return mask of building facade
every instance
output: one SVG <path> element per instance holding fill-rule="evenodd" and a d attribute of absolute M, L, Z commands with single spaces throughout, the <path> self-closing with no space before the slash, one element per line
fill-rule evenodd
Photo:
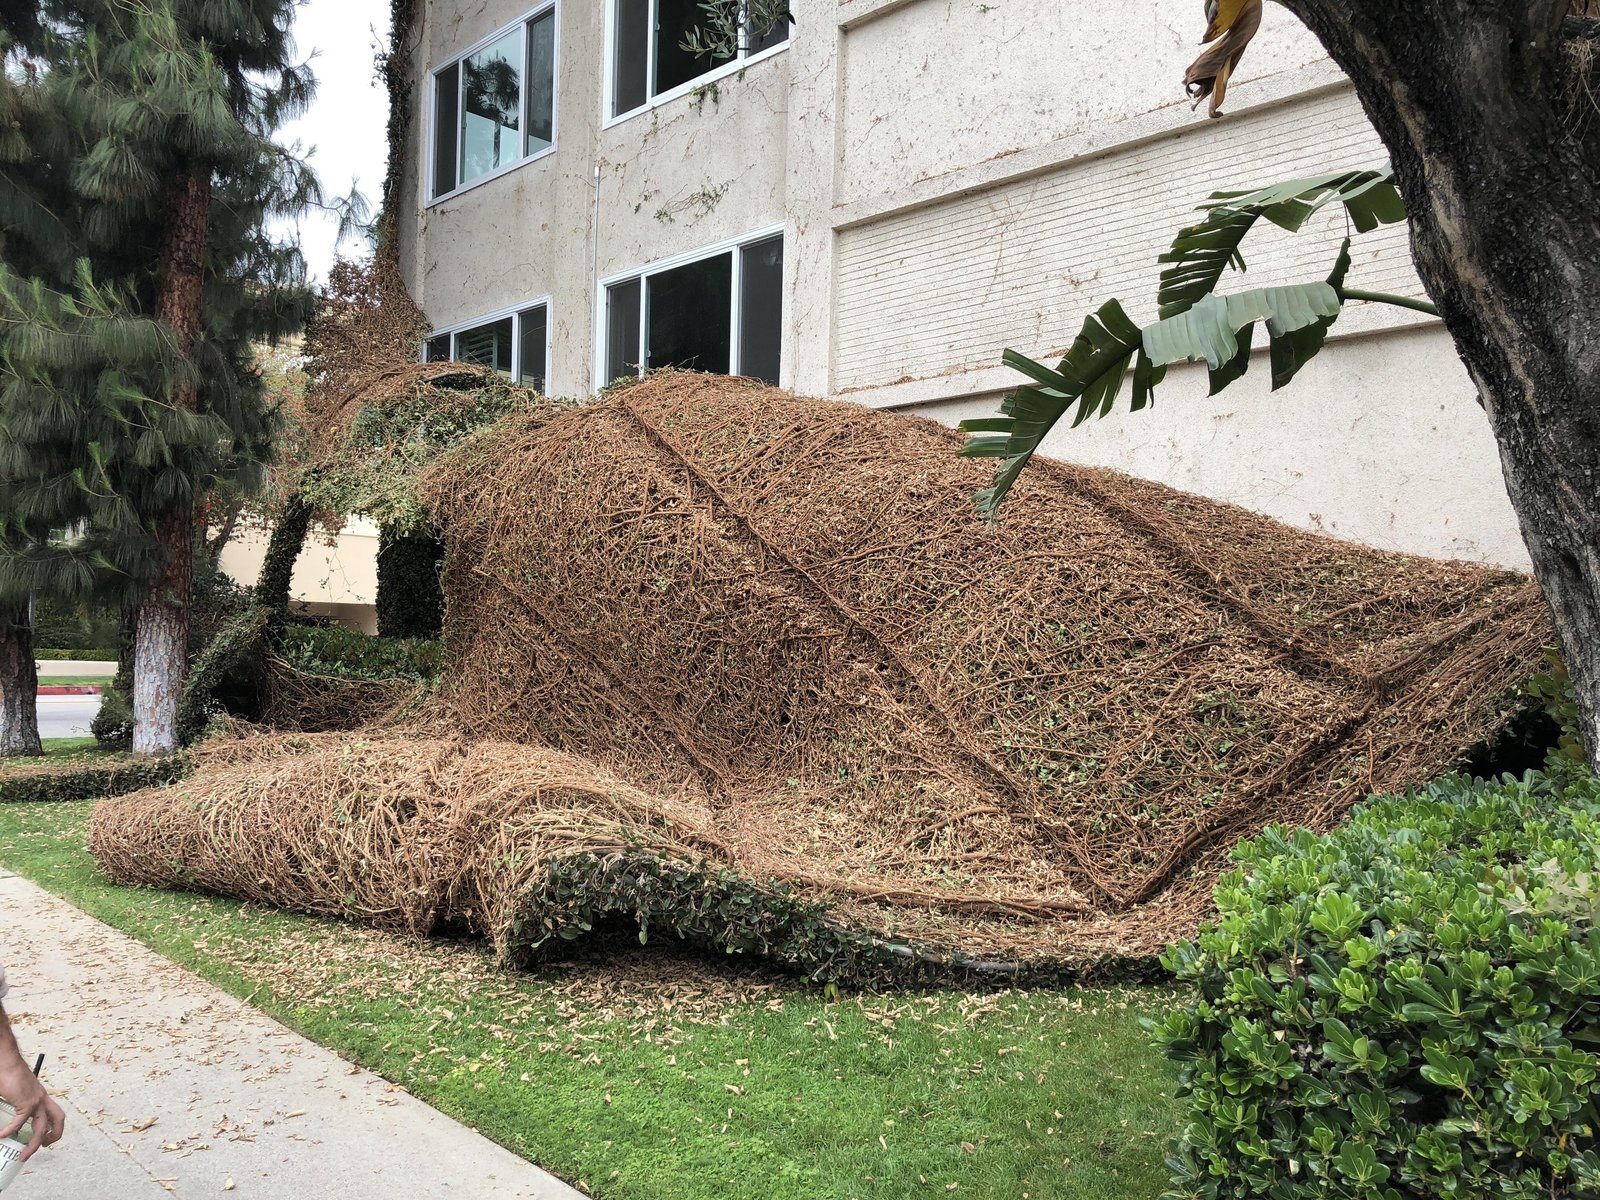
<path fill-rule="evenodd" d="M 425 352 L 489 363 L 561 395 L 587 394 L 642 365 L 680 364 L 765 377 L 797 392 L 920 413 L 947 422 L 990 413 L 1017 378 L 998 361 L 1007 346 L 1044 360 L 1062 354 L 1091 308 L 1116 295 L 1137 319 L 1153 316 L 1158 255 L 1210 191 L 1383 162 L 1385 154 L 1345 79 L 1293 17 L 1275 6 L 1230 87 L 1229 117 L 1214 122 L 1192 111 L 1179 86 L 1203 21 L 1198 0 L 987 0 L 792 0 L 793 26 L 742 42 L 731 61 L 714 62 L 681 49 L 687 33 L 704 19 L 698 0 L 428 0 L 417 29 L 411 129 L 399 249 L 406 281 L 436 330 Z M 1524 567 L 1526 560 L 1485 418 L 1448 338 L 1436 321 L 1403 310 L 1355 305 L 1340 318 L 1325 350 L 1286 390 L 1270 394 L 1264 361 L 1223 396 L 1207 398 L 1204 366 L 1170 371 L 1155 410 L 1057 430 L 1046 450 L 1074 461 L 1107 465 L 1380 547 Z M 1294 237 L 1264 229 L 1245 244 L 1250 271 L 1224 288 L 1325 278 L 1345 229 L 1340 211 Z M 1357 238 L 1352 286 L 1421 295 L 1401 226 Z"/>
<path fill-rule="evenodd" d="M 290 587 L 291 604 L 298 615 L 323 619 L 365 633 L 376 634 L 378 527 L 365 517 L 351 517 L 331 539 L 319 530 L 308 537 L 296 561 Z M 259 580 L 270 541 L 270 531 L 252 526 L 236 533 L 224 547 L 219 565 L 222 572 L 241 585 L 254 586 Z"/>

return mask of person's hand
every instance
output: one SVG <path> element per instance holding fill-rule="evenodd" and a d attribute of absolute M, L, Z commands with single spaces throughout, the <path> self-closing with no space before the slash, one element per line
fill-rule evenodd
<path fill-rule="evenodd" d="M 15 1118 L 0 1129 L 0 1140 L 12 1137 L 26 1122 L 32 1121 L 32 1137 L 21 1157 L 25 1163 L 42 1146 L 52 1145 L 60 1139 L 64 1129 L 65 1115 L 62 1109 L 48 1094 L 20 1056 L 0 1056 L 0 1096 L 13 1106 L 16 1113 Z"/>

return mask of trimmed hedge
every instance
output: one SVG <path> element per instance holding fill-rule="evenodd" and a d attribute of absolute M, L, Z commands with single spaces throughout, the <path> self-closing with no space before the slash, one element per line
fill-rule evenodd
<path fill-rule="evenodd" d="M 115 651 L 117 640 L 117 621 L 115 615 L 108 615 L 97 607 L 60 601 L 45 595 L 36 595 L 32 610 L 32 623 L 35 645 L 54 647 L 94 647 L 101 651 Z"/>
<path fill-rule="evenodd" d="M 404 532 L 391 525 L 381 528 L 377 558 L 377 581 L 376 614 L 379 634 L 383 637 L 424 640 L 437 638 L 442 630 L 445 600 L 440 579 L 445 547 L 440 539 L 425 534 Z"/>
<path fill-rule="evenodd" d="M 191 771 L 192 765 L 185 756 L 178 754 L 155 759 L 127 761 L 109 764 L 63 764 L 59 768 L 0 775 L 0 803 L 59 802 L 94 799 L 125 794 L 148 787 L 162 786 L 179 781 Z"/>
<path fill-rule="evenodd" d="M 1600 1059 L 1600 786 L 1588 771 L 1553 761 L 1549 773 L 1487 782 L 1449 776 L 1417 795 L 1375 801 L 1327 837 L 1273 828 L 1236 850 L 1237 867 L 1215 889 L 1219 919 L 1163 957 L 1171 972 L 1194 988 L 1191 1004 L 1147 1026 L 1164 1052 L 1179 1064 L 1190 1117 L 1170 1159 L 1176 1197 L 1362 1198 L 1548 1198 L 1596 1194 L 1600 1186 Z"/>
<path fill-rule="evenodd" d="M 118 652 L 114 649 L 35 649 L 34 656 L 37 661 L 66 661 L 109 662 L 114 663 L 118 661 Z"/>

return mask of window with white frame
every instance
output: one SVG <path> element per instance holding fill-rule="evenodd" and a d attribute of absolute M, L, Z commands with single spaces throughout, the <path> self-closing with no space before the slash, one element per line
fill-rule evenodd
<path fill-rule="evenodd" d="M 747 22 L 748 6 L 741 0 L 709 0 L 735 13 L 739 32 L 737 48 L 730 54 L 697 53 L 683 48 L 692 31 L 706 24 L 706 0 L 612 0 L 612 78 L 611 115 L 615 117 L 631 112 L 708 74 L 788 42 L 790 23 L 785 19 L 764 32 Z"/>
<path fill-rule="evenodd" d="M 487 367 L 522 385 L 543 392 L 548 377 L 549 335 L 548 304 L 537 303 L 506 314 L 449 330 L 437 331 L 426 340 L 423 359 L 428 362 L 454 361 Z"/>
<path fill-rule="evenodd" d="M 782 321 L 783 235 L 779 232 L 758 235 L 744 242 L 665 263 L 607 282 L 604 300 L 605 339 L 604 379 L 610 381 L 666 366 L 711 372 L 746 375 L 778 383 Z"/>
<path fill-rule="evenodd" d="M 551 2 L 509 28 L 499 32 L 433 73 L 432 198 L 437 199 L 543 153 L 553 147 L 555 116 L 554 87 L 556 43 L 556 12 Z"/>

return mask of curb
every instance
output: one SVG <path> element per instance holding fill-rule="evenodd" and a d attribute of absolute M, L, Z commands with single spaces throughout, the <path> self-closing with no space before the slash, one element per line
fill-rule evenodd
<path fill-rule="evenodd" d="M 53 685 L 38 687 L 37 696 L 69 696 L 100 695 L 106 690 L 102 685 Z"/>

